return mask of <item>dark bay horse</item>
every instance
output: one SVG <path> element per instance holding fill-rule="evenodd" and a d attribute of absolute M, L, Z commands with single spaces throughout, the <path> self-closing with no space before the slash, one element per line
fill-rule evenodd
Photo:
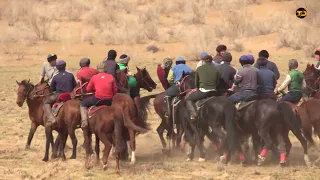
<path fill-rule="evenodd" d="M 286 163 L 286 158 L 289 154 L 291 149 L 291 144 L 290 140 L 288 136 L 290 129 L 298 139 L 303 147 L 304 153 L 304 159 L 308 167 L 311 165 L 308 154 L 308 149 L 306 140 L 301 133 L 301 124 L 300 117 L 293 113 L 292 109 L 287 103 L 279 102 L 269 99 L 265 99 L 254 101 L 240 109 L 239 108 L 238 119 L 239 125 L 243 132 L 252 135 L 253 146 L 255 151 L 255 157 L 258 158 L 258 165 L 263 163 L 268 150 L 272 149 L 273 145 L 273 142 L 270 136 L 271 133 L 275 133 L 278 141 L 280 145 L 280 164 L 283 165 Z M 261 138 L 263 140 L 264 146 L 259 156 L 257 156 L 259 150 Z"/>
<path fill-rule="evenodd" d="M 201 138 L 203 139 L 205 135 L 214 143 L 217 143 L 217 137 L 222 141 L 219 148 L 221 155 L 223 152 L 223 156 L 220 157 L 220 161 L 223 162 L 228 163 L 230 159 L 233 150 L 238 150 L 240 160 L 243 162 L 245 161 L 243 153 L 239 142 L 234 138 L 238 137 L 238 129 L 236 121 L 236 117 L 237 111 L 233 103 L 226 98 L 228 97 L 222 96 L 217 96 L 219 97 L 214 97 L 204 100 L 201 104 L 199 111 L 199 123 Z M 224 130 L 223 132 L 222 127 Z"/>
<path fill-rule="evenodd" d="M 46 95 L 50 95 L 49 86 L 47 85 L 47 81 L 43 83 L 40 83 L 36 85 L 34 85 L 29 81 L 31 80 L 24 80 L 20 82 L 16 81 L 16 82 L 18 86 L 17 94 L 17 98 L 16 102 L 19 107 L 22 107 L 25 101 L 26 101 L 28 107 L 28 111 L 29 117 L 31 121 L 31 126 L 28 137 L 26 147 L 26 149 L 30 149 L 29 148 L 35 132 L 36 131 L 38 126 L 40 125 L 44 126 L 44 112 L 42 107 L 43 103 L 42 103 L 46 97 Z M 54 144 L 53 140 L 51 141 L 52 149 Z"/>

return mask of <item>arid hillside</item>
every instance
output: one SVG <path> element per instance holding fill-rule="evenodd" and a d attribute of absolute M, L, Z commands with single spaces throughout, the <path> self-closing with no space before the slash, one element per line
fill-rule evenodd
<path fill-rule="evenodd" d="M 281 72 L 281 80 L 283 80 L 287 72 L 288 59 L 295 58 L 299 60 L 301 70 L 305 69 L 307 63 L 315 63 L 313 53 L 320 45 L 320 0 L 315 0 L 0 0 L 0 25 L 1 29 L 0 42 L 0 133 L 0 179 L 147 179 L 258 179 L 265 180 L 284 179 L 288 180 L 297 179 L 317 180 L 320 172 L 318 168 L 307 169 L 303 161 L 303 152 L 300 144 L 292 137 L 293 147 L 289 162 L 289 167 L 279 169 L 278 160 L 270 160 L 265 167 L 242 167 L 236 161 L 224 168 L 217 166 L 217 153 L 209 149 L 207 162 L 185 162 L 186 155 L 179 151 L 174 151 L 171 157 L 164 157 L 161 152 L 161 144 L 156 129 L 161 120 L 155 113 L 151 103 L 149 120 L 153 130 L 137 138 L 137 164 L 133 166 L 126 162 L 122 162 L 121 175 L 114 174 L 114 159 L 110 157 L 110 165 L 108 171 L 103 171 L 101 167 L 96 167 L 92 170 L 85 170 L 84 165 L 84 150 L 81 146 L 83 139 L 81 130 L 77 130 L 78 144 L 78 158 L 74 160 L 61 161 L 61 159 L 53 160 L 46 163 L 41 161 L 45 148 L 45 136 L 43 127 L 39 127 L 29 150 L 24 149 L 30 126 L 27 104 L 20 108 L 16 105 L 16 80 L 30 79 L 34 84 L 38 81 L 42 63 L 46 60 L 47 54 L 56 53 L 59 59 L 66 60 L 68 69 L 74 73 L 79 69 L 78 65 L 80 58 L 87 56 L 91 58 L 93 67 L 103 60 L 110 49 L 117 49 L 118 55 L 125 53 L 131 56 L 130 67 L 146 67 L 158 86 L 152 93 L 163 91 L 156 74 L 156 65 L 167 56 L 175 57 L 181 55 L 187 57 L 187 63 L 194 68 L 199 55 L 203 50 L 214 55 L 217 44 L 226 44 L 233 57 L 233 65 L 238 66 L 239 55 L 251 53 L 256 57 L 260 50 L 265 49 L 269 51 L 271 60 L 277 64 Z M 298 7 L 305 7 L 309 13 L 305 19 L 296 18 L 295 12 Z M 311 160 L 315 160 L 319 152 L 311 151 Z M 70 157 L 71 149 L 67 148 L 66 154 Z M 142 96 L 150 93 L 143 90 Z M 71 147 L 70 139 L 67 146 Z"/>

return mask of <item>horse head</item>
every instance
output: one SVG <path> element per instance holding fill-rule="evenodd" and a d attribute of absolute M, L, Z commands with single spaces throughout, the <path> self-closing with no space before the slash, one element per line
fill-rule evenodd
<path fill-rule="evenodd" d="M 27 98 L 29 95 L 31 91 L 34 87 L 34 85 L 30 83 L 30 79 L 28 80 L 24 80 L 20 82 L 16 81 L 17 85 L 18 85 L 17 94 L 17 98 L 16 102 L 19 107 L 22 107 L 24 102 Z"/>
<path fill-rule="evenodd" d="M 314 90 L 319 88 L 318 85 L 318 83 L 319 79 L 318 79 L 320 75 L 320 71 L 316 69 L 314 65 L 312 64 L 311 66 L 308 62 L 306 69 L 303 73 L 307 86 L 307 87 L 304 91 L 309 97 L 313 92 Z"/>
<path fill-rule="evenodd" d="M 149 92 L 150 92 L 155 89 L 157 85 L 150 76 L 150 75 L 146 69 L 146 68 L 141 69 L 137 67 L 136 66 L 137 72 L 135 75 L 135 77 L 139 86 L 140 87 L 145 89 Z"/>

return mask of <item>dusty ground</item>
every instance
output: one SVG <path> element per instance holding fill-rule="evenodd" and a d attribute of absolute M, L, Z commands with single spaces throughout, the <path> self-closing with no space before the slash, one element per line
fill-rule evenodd
<path fill-rule="evenodd" d="M 161 51 L 154 54 L 145 52 L 146 44 L 107 46 L 101 43 L 95 43 L 91 45 L 72 39 L 80 34 L 81 24 L 75 23 L 61 22 L 60 34 L 66 33 L 70 37 L 54 42 L 38 42 L 23 49 L 25 55 L 23 59 L 17 61 L 15 55 L 1 52 L 0 59 L 0 142 L 0 179 L 105 179 L 246 179 L 259 179 L 263 180 L 284 179 L 296 179 L 317 180 L 320 172 L 318 168 L 306 169 L 303 160 L 303 152 L 300 145 L 295 138 L 292 137 L 293 147 L 289 162 L 289 167 L 279 168 L 277 160 L 271 161 L 262 167 L 251 166 L 242 168 L 236 161 L 224 168 L 218 167 L 216 153 L 209 149 L 208 161 L 203 163 L 185 161 L 186 155 L 179 151 L 174 151 L 171 157 L 164 157 L 161 152 L 161 144 L 157 134 L 156 129 L 161 120 L 155 115 L 152 107 L 148 121 L 152 126 L 152 130 L 144 135 L 140 135 L 137 139 L 137 163 L 133 166 L 126 162 L 121 162 L 121 176 L 114 173 L 114 158 L 110 159 L 109 170 L 103 171 L 101 167 L 96 167 L 92 170 L 85 170 L 84 165 L 84 149 L 80 146 L 83 141 L 81 130 L 77 130 L 78 144 L 78 159 L 63 161 L 59 159 L 45 163 L 40 160 L 44 157 L 45 143 L 44 127 L 39 127 L 32 142 L 30 151 L 24 149 L 30 126 L 30 121 L 28 117 L 26 104 L 21 109 L 15 104 L 17 87 L 15 80 L 31 79 L 33 83 L 37 82 L 41 66 L 45 60 L 47 53 L 55 52 L 59 58 L 67 61 L 69 70 L 75 73 L 78 68 L 78 62 L 81 57 L 88 56 L 93 60 L 92 65 L 94 66 L 103 59 L 109 49 L 116 49 L 119 53 L 129 53 L 132 57 L 131 66 L 147 67 L 152 77 L 159 85 L 153 93 L 161 92 L 162 89 L 156 76 L 156 65 L 166 56 L 174 56 L 183 55 L 186 51 L 186 44 L 181 42 L 170 43 L 156 42 Z M 277 49 L 276 41 L 280 38 L 278 33 L 270 33 L 272 34 L 241 38 L 244 49 L 240 52 L 231 51 L 234 57 L 234 66 L 238 66 L 237 60 L 240 54 L 251 53 L 256 56 L 259 50 L 267 48 L 271 55 L 270 59 L 277 63 L 281 72 L 282 81 L 287 71 L 287 63 L 290 58 L 295 58 L 299 60 L 301 70 L 305 68 L 307 63 L 313 63 L 312 59 L 304 57 L 304 52 L 300 50 L 294 51 L 288 48 Z M 290 2 L 271 2 L 266 0 L 260 5 L 248 5 L 248 10 L 254 14 L 254 18 L 266 18 L 275 11 L 284 9 L 290 11 L 295 8 L 295 4 Z M 208 13 L 207 24 L 214 24 L 220 20 L 221 11 L 212 11 Z M 165 16 L 160 19 L 169 26 L 176 21 Z M 311 150 L 311 160 L 315 160 L 317 153 Z M 0 25 L 4 27 L 8 25 L 5 20 L 1 20 Z M 71 148 L 66 149 L 67 156 L 71 156 Z M 5 1 L 0 1 L 0 7 L 6 7 Z M 194 68 L 196 62 L 187 62 Z M 142 95 L 148 95 L 147 91 L 142 91 Z M 71 147 L 71 143 L 68 139 L 68 146 Z M 214 54 L 214 48 L 209 52 Z"/>

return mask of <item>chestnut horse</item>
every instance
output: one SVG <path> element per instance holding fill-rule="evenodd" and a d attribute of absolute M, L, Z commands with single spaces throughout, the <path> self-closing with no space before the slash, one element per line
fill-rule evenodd
<path fill-rule="evenodd" d="M 44 126 L 44 112 L 42 107 L 43 103 L 42 103 L 46 97 L 46 95 L 50 95 L 49 88 L 48 84 L 47 86 L 47 81 L 43 83 L 40 83 L 36 85 L 31 84 L 29 80 L 24 80 L 20 82 L 16 81 L 16 82 L 18 86 L 17 94 L 17 98 L 16 102 L 19 107 L 22 107 L 25 101 L 26 101 L 28 107 L 28 111 L 29 117 L 31 121 L 31 126 L 28 137 L 26 147 L 24 148 L 29 149 L 32 140 L 35 132 L 36 131 L 38 126 L 40 125 Z M 52 149 L 54 144 L 53 140 L 51 141 Z M 41 95 L 38 94 L 41 93 Z"/>
<path fill-rule="evenodd" d="M 111 106 L 105 106 L 96 111 L 94 115 L 88 120 L 90 129 L 89 133 L 85 133 L 84 140 L 85 138 L 85 149 L 86 151 L 85 166 L 87 169 L 92 168 L 92 162 L 91 155 L 93 152 L 91 142 L 92 142 L 91 138 L 91 133 L 94 133 L 96 138 L 95 153 L 96 151 L 96 164 L 99 165 L 100 163 L 100 150 L 99 141 L 102 141 L 105 147 L 103 153 L 103 169 L 106 171 L 109 154 L 113 144 L 115 146 L 116 164 L 116 171 L 119 172 L 120 170 L 119 159 L 120 161 L 120 152 L 124 149 L 125 145 L 122 135 L 123 127 L 123 122 L 122 118 L 125 117 L 119 113 Z M 113 137 L 114 134 L 114 139 Z"/>

